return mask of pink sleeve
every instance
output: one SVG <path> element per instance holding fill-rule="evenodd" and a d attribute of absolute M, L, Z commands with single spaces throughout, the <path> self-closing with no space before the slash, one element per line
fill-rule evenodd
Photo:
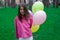
<path fill-rule="evenodd" d="M 14 21 L 15 29 L 16 38 L 19 38 L 18 34 L 17 25 L 17 19 L 15 17 Z"/>

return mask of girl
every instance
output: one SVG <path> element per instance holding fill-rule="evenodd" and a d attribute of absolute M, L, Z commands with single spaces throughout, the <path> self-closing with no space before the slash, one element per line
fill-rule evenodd
<path fill-rule="evenodd" d="M 31 31 L 32 21 L 32 17 L 28 11 L 25 5 L 23 4 L 21 5 L 19 5 L 18 11 L 18 15 L 15 17 L 14 22 L 16 30 L 16 37 L 20 39 L 18 40 L 33 40 L 32 32 Z"/>

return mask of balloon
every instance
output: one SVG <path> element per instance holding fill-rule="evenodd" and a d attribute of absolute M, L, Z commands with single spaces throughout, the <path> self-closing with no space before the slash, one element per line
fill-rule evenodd
<path fill-rule="evenodd" d="M 33 16 L 33 15 L 32 11 L 28 10 L 29 13 Z"/>
<path fill-rule="evenodd" d="M 32 7 L 32 12 L 34 13 L 40 10 L 44 10 L 44 4 L 42 2 L 38 1 L 34 3 Z"/>
<path fill-rule="evenodd" d="M 39 25 L 32 25 L 31 29 L 32 33 L 37 32 L 39 29 Z"/>
<path fill-rule="evenodd" d="M 35 25 L 39 25 L 44 23 L 46 19 L 46 13 L 43 11 L 38 11 L 34 14 L 33 19 L 33 24 Z"/>

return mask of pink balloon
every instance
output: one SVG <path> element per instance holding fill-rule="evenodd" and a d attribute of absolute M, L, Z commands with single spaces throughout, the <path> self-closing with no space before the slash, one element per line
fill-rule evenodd
<path fill-rule="evenodd" d="M 33 19 L 33 24 L 35 25 L 39 25 L 44 23 L 46 19 L 46 13 L 43 11 L 38 11 L 34 14 Z"/>

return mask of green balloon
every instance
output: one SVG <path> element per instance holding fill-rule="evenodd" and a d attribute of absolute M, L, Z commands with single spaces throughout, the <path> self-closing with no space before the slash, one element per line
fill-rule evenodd
<path fill-rule="evenodd" d="M 32 7 L 32 12 L 34 13 L 40 10 L 44 10 L 44 4 L 42 2 L 38 1 L 34 3 Z"/>

